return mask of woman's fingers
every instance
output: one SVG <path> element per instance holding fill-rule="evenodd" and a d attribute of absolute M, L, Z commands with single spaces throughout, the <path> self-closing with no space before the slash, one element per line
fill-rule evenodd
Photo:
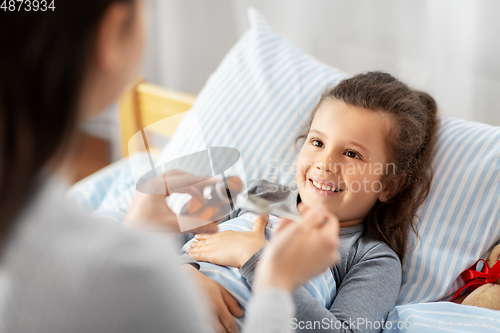
<path fill-rule="evenodd" d="M 310 208 L 307 206 L 302 202 L 298 204 L 297 208 L 300 214 L 303 214 Z"/>
<path fill-rule="evenodd" d="M 326 217 L 325 222 L 322 227 L 323 228 L 325 229 L 325 235 L 333 234 L 334 235 L 338 234 L 339 228 L 339 222 L 337 217 L 330 213 L 326 212 Z"/>
<path fill-rule="evenodd" d="M 235 333 L 239 333 L 239 331 L 238 327 L 235 322 L 234 319 L 226 306 L 224 304 L 219 306 L 221 306 L 221 311 L 219 311 L 219 319 L 222 327 L 222 331 L 220 332 Z"/>
<path fill-rule="evenodd" d="M 214 316 L 212 324 L 216 327 L 213 328 L 218 332 L 226 333 L 227 332 L 239 332 L 235 322 L 226 303 L 231 303 L 230 297 L 223 296 L 223 293 L 227 291 L 217 283 L 204 275 L 190 265 L 183 265 L 188 266 L 186 270 L 195 277 L 209 301 L 207 305 L 210 307 Z"/>
<path fill-rule="evenodd" d="M 214 332 L 219 333 L 228 333 L 228 331 L 226 329 L 223 325 L 219 317 L 218 316 L 218 320 L 215 324 L 216 327 L 213 327 Z"/>
<path fill-rule="evenodd" d="M 220 328 L 221 332 L 229 332 L 227 333 L 240 332 L 233 317 L 227 304 L 226 300 L 231 302 L 230 298 L 232 298 L 224 288 L 217 284 L 219 288 L 220 297 L 217 298 L 216 304 L 218 316 L 220 323 L 222 327 Z M 239 308 L 236 301 L 233 297 L 233 300 Z"/>
<path fill-rule="evenodd" d="M 211 177 L 202 177 L 191 174 L 179 170 L 174 169 L 168 171 L 163 174 L 163 179 L 162 179 L 167 190 L 167 195 L 176 192 L 180 192 L 185 193 L 187 188 L 194 186 L 195 188 L 199 184 L 204 182 L 208 180 L 210 183 Z M 216 183 L 216 180 L 211 181 Z"/>
<path fill-rule="evenodd" d="M 239 330 L 230 312 L 226 310 L 228 314 L 224 313 L 223 315 L 219 316 L 219 319 L 221 327 L 218 329 L 222 330 L 219 332 L 226 333 L 239 333 Z"/>
<path fill-rule="evenodd" d="M 194 216 L 182 215 L 174 215 L 176 219 L 178 225 L 181 232 L 188 232 L 197 234 L 198 233 L 213 233 L 218 231 L 218 222 L 204 220 Z"/>
<path fill-rule="evenodd" d="M 286 227 L 291 225 L 292 223 L 296 223 L 298 222 L 294 221 L 284 218 L 281 218 L 280 222 L 277 229 L 276 229 L 275 233 L 278 233 L 285 229 Z"/>
<path fill-rule="evenodd" d="M 326 223 L 329 217 L 327 214 L 326 209 L 321 206 L 317 206 L 317 207 L 309 209 L 305 212 L 303 216 L 303 220 L 305 221 L 308 226 L 314 226 L 316 227 L 321 226 Z"/>
<path fill-rule="evenodd" d="M 123 222 L 124 225 L 136 227 L 142 227 L 153 230 L 166 230 L 179 231 L 179 225 L 175 214 L 169 208 L 165 201 L 165 196 L 161 194 L 149 194 L 136 191 L 131 205 L 128 210 Z"/>
<path fill-rule="evenodd" d="M 329 220 L 325 225 L 325 226 L 320 229 L 320 240 L 326 247 L 325 251 L 331 255 L 325 259 L 330 265 L 334 265 L 339 261 L 340 257 L 339 253 L 337 249 L 338 245 L 338 224 L 333 221 Z"/>
<path fill-rule="evenodd" d="M 254 223 L 252 231 L 264 234 L 267 223 L 269 219 L 269 214 L 262 214 L 257 217 Z"/>
<path fill-rule="evenodd" d="M 323 271 L 337 262 L 338 256 L 336 249 L 338 245 L 338 219 L 321 207 L 307 209 L 302 216 L 303 222 L 295 223 L 284 221 L 285 225 L 280 233 L 276 235 L 263 252 L 256 270 L 256 276 L 253 290 L 258 291 L 271 286 L 282 288 L 286 290 L 292 290 L 309 279 Z"/>

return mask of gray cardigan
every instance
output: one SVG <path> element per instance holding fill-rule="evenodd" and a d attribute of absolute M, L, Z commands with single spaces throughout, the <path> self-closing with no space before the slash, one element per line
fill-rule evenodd
<path fill-rule="evenodd" d="M 210 332 L 204 310 L 202 295 L 189 276 L 185 276 L 178 267 L 180 261 L 175 252 L 174 241 L 165 235 L 128 230 L 102 220 L 92 218 L 64 196 L 65 184 L 58 179 L 39 181 L 21 212 L 0 263 L 0 332 L 32 333 L 85 332 L 122 333 L 153 332 Z M 291 319 L 294 309 L 290 294 L 278 289 L 269 289 L 254 298 L 247 311 L 247 332 L 289 332 Z"/>

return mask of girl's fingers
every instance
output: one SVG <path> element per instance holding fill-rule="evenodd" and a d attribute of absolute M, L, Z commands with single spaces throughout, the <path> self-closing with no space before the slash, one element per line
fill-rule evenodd
<path fill-rule="evenodd" d="M 194 241 L 190 243 L 190 246 L 191 248 L 200 247 L 204 245 L 204 241 Z"/>
<path fill-rule="evenodd" d="M 198 251 L 198 249 L 196 248 L 189 248 L 191 249 L 187 249 L 186 254 L 191 257 L 197 260 L 198 261 L 204 261 L 204 257 L 203 256 L 204 252 L 202 251 Z"/>
<path fill-rule="evenodd" d="M 255 232 L 261 233 L 263 234 L 265 233 L 265 229 L 269 218 L 269 214 L 262 214 L 257 217 L 254 223 L 253 230 Z"/>
<path fill-rule="evenodd" d="M 213 258 L 208 251 L 202 251 L 204 250 L 199 251 L 196 249 L 192 249 L 188 254 L 188 250 L 186 253 L 191 257 L 197 261 L 202 262 L 206 262 L 211 263 L 213 260 Z"/>
<path fill-rule="evenodd" d="M 206 240 L 212 237 L 214 235 L 212 234 L 196 234 L 195 237 L 195 239 L 200 241 L 201 240 Z"/>
<path fill-rule="evenodd" d="M 186 249 L 186 254 L 199 261 L 209 261 L 212 257 L 212 247 L 204 241 L 194 241 L 189 244 L 190 248 Z"/>

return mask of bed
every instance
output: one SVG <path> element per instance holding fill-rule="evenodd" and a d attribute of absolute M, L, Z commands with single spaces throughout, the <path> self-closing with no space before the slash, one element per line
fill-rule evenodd
<path fill-rule="evenodd" d="M 243 179 L 266 179 L 273 182 L 288 184 L 294 180 L 294 163 L 298 150 L 293 141 L 306 125 L 309 112 L 323 90 L 349 75 L 317 60 L 301 50 L 285 37 L 274 30 L 256 10 L 249 9 L 250 28 L 229 52 L 197 97 L 171 91 L 143 82 L 133 86 L 121 99 L 122 145 L 124 158 L 76 184 L 68 193 L 93 214 L 115 220 L 119 223 L 130 205 L 137 180 L 154 166 L 164 165 L 187 155 L 205 150 L 211 147 L 230 147 L 238 150 L 241 155 L 228 172 L 238 175 Z M 451 117 L 441 117 L 437 148 L 433 156 L 434 178 L 430 195 L 419 211 L 420 218 L 417 222 L 421 240 L 412 237 L 403 264 L 403 281 L 396 307 L 391 312 L 383 328 L 385 332 L 427 332 L 431 330 L 446 332 L 500 332 L 500 312 L 447 302 L 463 284 L 459 274 L 471 266 L 500 240 L 500 128 L 484 124 Z M 197 173 L 196 168 L 188 171 Z"/>

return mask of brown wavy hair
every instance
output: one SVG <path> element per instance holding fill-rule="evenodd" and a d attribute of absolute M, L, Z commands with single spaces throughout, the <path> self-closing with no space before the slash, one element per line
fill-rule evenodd
<path fill-rule="evenodd" d="M 392 122 L 391 128 L 386 137 L 386 146 L 390 162 L 395 165 L 394 173 L 400 176 L 403 181 L 396 195 L 386 202 L 377 201 L 368 214 L 365 221 L 368 232 L 377 239 L 387 243 L 397 254 L 401 261 L 405 253 L 409 229 L 418 236 L 416 226 L 417 210 L 429 194 L 433 173 L 431 165 L 431 156 L 435 147 L 438 125 L 437 113 L 438 109 L 434 98 L 425 92 L 414 90 L 388 73 L 378 72 L 366 72 L 344 80 L 334 87 L 325 91 L 313 110 L 306 132 L 299 136 L 296 142 L 307 137 L 313 119 L 318 108 L 323 101 L 330 98 L 341 101 L 347 104 L 390 115 Z"/>

